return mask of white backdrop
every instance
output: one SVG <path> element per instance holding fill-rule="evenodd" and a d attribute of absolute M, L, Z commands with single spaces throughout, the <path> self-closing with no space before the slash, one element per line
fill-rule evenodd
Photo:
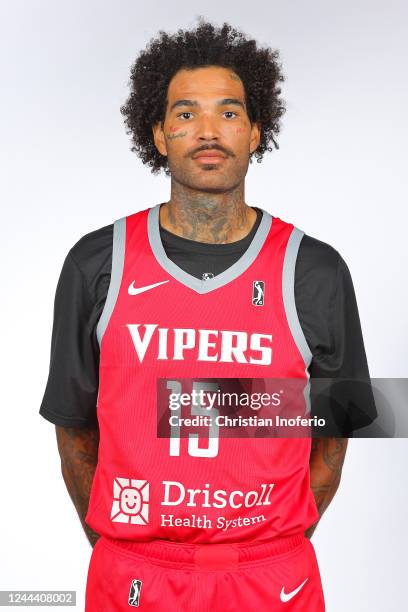
<path fill-rule="evenodd" d="M 246 202 L 263 207 L 337 249 L 350 268 L 355 287 L 371 375 L 375 377 L 407 377 L 406 272 L 406 167 L 407 119 L 407 9 L 403 2 L 371 0 L 280 2 L 273 1 L 221 3 L 216 1 L 180 3 L 95 0 L 62 2 L 9 0 L 1 2 L 1 167 L 4 172 L 1 188 L 3 229 L 2 244 L 2 390 L 0 542 L 0 589 L 76 589 L 78 610 L 82 610 L 90 549 L 62 479 L 53 425 L 37 415 L 48 373 L 54 292 L 62 264 L 69 249 L 81 236 L 122 216 L 168 199 L 170 179 L 153 176 L 132 153 L 119 110 L 126 97 L 129 68 L 139 50 L 159 31 L 194 26 L 199 14 L 219 24 L 225 19 L 262 43 L 279 49 L 286 79 L 282 94 L 287 103 L 278 150 L 248 168 Z M 407 440 L 356 440 L 350 441 L 340 489 L 313 536 L 322 575 L 328 612 L 381 612 L 406 608 L 406 469 L 408 446 Z"/>

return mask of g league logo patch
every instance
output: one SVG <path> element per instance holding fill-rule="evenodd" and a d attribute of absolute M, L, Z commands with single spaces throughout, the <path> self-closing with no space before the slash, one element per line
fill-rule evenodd
<path fill-rule="evenodd" d="M 142 584 L 141 580 L 135 579 L 133 579 L 131 585 L 128 601 L 129 606 L 139 607 L 140 597 L 141 588 Z"/>
<path fill-rule="evenodd" d="M 258 306 L 263 306 L 264 304 L 264 298 L 265 282 L 260 280 L 255 280 L 254 282 L 253 280 L 252 295 L 252 304 Z"/>

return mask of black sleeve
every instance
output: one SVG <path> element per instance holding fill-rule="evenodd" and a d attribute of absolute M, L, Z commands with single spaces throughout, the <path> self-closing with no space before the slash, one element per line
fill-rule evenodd
<path fill-rule="evenodd" d="M 313 379 L 331 379 L 332 397 L 342 398 L 341 410 L 346 406 L 346 417 L 345 430 L 349 432 L 372 423 L 377 414 L 371 387 L 369 371 L 355 292 L 350 272 L 343 258 L 333 247 L 309 236 L 303 236 L 296 265 L 295 296 L 300 322 L 313 356 L 312 362 L 309 369 L 313 392 Z M 334 401 L 333 406 L 338 406 Z"/>
<path fill-rule="evenodd" d="M 99 347 L 96 335 L 96 326 L 102 311 L 109 285 L 112 249 L 112 226 L 107 226 L 85 236 L 72 247 L 64 262 L 57 285 L 54 303 L 54 311 L 49 372 L 45 391 L 39 412 L 44 418 L 56 425 L 65 426 L 84 426 L 96 424 L 96 405 L 99 382 Z"/>

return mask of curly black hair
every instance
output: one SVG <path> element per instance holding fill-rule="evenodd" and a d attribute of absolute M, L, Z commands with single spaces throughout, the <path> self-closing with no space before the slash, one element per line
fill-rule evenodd
<path fill-rule="evenodd" d="M 152 129 L 153 124 L 164 121 L 166 110 L 168 86 L 173 76 L 182 68 L 190 69 L 214 65 L 232 69 L 242 80 L 245 92 L 248 115 L 251 123 L 259 122 L 261 127 L 261 135 L 259 147 L 250 155 L 250 164 L 254 155 L 260 163 L 266 151 L 273 151 L 271 144 L 279 148 L 275 138 L 280 130 L 280 119 L 286 109 L 284 102 L 279 96 L 281 92 L 279 83 L 285 80 L 278 62 L 279 52 L 266 47 L 259 48 L 255 40 L 246 38 L 244 34 L 226 23 L 219 27 L 205 21 L 201 16 L 195 29 L 186 31 L 181 29 L 172 35 L 160 30 L 157 38 L 150 40 L 145 49 L 141 52 L 132 66 L 129 84 L 131 92 L 127 100 L 120 110 L 125 119 L 128 134 L 132 136 L 132 151 L 140 157 L 143 163 L 151 167 L 151 173 L 157 173 L 163 168 L 166 174 L 170 175 L 166 156 L 161 155 L 154 144 Z"/>

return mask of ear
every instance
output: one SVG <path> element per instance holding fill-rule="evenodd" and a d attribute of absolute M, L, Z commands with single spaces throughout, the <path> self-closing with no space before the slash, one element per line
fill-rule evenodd
<path fill-rule="evenodd" d="M 250 153 L 252 154 L 258 147 L 260 142 L 261 132 L 261 126 L 259 122 L 258 122 L 251 124 L 250 148 Z"/>
<path fill-rule="evenodd" d="M 158 122 L 152 126 L 153 137 L 155 145 L 161 155 L 167 156 L 167 150 L 165 138 L 163 128 L 162 122 Z"/>

